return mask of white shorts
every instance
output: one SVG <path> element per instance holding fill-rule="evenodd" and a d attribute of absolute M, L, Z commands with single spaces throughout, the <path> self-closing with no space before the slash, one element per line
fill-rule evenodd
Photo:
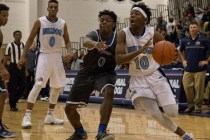
<path fill-rule="evenodd" d="M 66 83 L 67 83 L 66 76 L 62 60 L 62 57 L 60 53 L 48 53 L 50 54 L 44 53 L 40 53 L 38 57 L 37 65 L 36 69 L 35 80 L 35 84 L 38 85 L 42 85 L 42 87 L 45 87 L 49 79 L 50 79 L 50 87 L 57 88 L 65 87 Z"/>
<path fill-rule="evenodd" d="M 166 78 L 157 70 L 153 73 L 149 75 L 141 76 L 132 76 L 131 75 L 129 88 L 131 92 L 130 93 L 130 98 L 134 103 L 134 100 L 138 97 L 145 97 L 155 99 L 157 100 L 160 106 L 163 106 L 172 104 L 176 104 L 176 100 L 171 88 Z"/>

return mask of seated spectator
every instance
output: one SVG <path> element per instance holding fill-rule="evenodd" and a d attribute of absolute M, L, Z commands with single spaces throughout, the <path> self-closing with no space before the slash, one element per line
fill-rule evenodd
<path fill-rule="evenodd" d="M 73 58 L 71 64 L 71 70 L 80 70 L 81 68 L 81 63 L 83 63 L 83 60 L 79 59 L 78 56 L 78 52 L 76 52 L 73 54 Z"/>
<path fill-rule="evenodd" d="M 178 19 L 175 19 L 173 23 L 172 29 L 172 33 L 170 35 L 172 43 L 174 43 L 177 48 L 179 45 L 179 34 L 182 29 L 182 28 Z"/>
<path fill-rule="evenodd" d="M 173 29 L 172 29 L 174 25 L 173 24 L 174 19 L 173 18 L 169 18 L 169 21 L 166 26 L 167 34 L 170 35 L 171 34 Z"/>
<path fill-rule="evenodd" d="M 172 42 L 171 39 L 171 38 L 167 33 L 167 32 L 166 28 L 161 28 L 161 31 L 160 32 L 163 36 L 166 41 L 168 41 Z"/>
<path fill-rule="evenodd" d="M 160 28 L 165 27 L 166 28 L 167 23 L 163 18 L 162 16 L 161 16 L 157 18 L 157 28 Z"/>

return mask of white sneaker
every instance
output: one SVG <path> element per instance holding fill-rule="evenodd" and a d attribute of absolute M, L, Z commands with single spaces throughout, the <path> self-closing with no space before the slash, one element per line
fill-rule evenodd
<path fill-rule="evenodd" d="M 49 101 L 49 98 L 48 100 L 49 97 L 41 97 L 40 100 L 43 101 Z"/>
<path fill-rule="evenodd" d="M 54 116 L 55 115 L 48 114 L 45 119 L 44 122 L 46 124 L 51 124 L 60 125 L 64 123 L 64 120 L 59 119 Z"/>
<path fill-rule="evenodd" d="M 194 140 L 194 137 L 192 133 L 185 133 L 183 137 L 183 140 Z"/>
<path fill-rule="evenodd" d="M 30 116 L 24 116 L 22 123 L 22 125 L 21 125 L 23 129 L 30 129 L 32 127 L 31 120 Z"/>

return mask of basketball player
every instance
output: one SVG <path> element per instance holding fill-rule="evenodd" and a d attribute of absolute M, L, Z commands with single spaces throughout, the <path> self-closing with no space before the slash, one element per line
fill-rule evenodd
<path fill-rule="evenodd" d="M 5 138 L 9 138 L 17 136 L 16 135 L 16 133 L 12 132 L 8 132 L 10 131 L 6 130 L 5 126 L 2 122 L 3 111 L 4 109 L 5 100 L 7 96 L 7 91 L 5 87 L 5 82 L 9 80 L 9 75 L 8 71 L 7 71 L 2 63 L 1 62 L 3 61 L 0 61 L 0 71 L 1 75 L 0 80 L 0 137 Z M 7 24 L 9 13 L 9 7 L 3 4 L 0 4 L 0 26 L 5 26 Z M 0 29 L 0 48 L 3 42 L 3 35 L 1 31 Z"/>
<path fill-rule="evenodd" d="M 159 33 L 155 32 L 153 27 L 146 26 L 150 21 L 151 13 L 150 8 L 142 2 L 138 4 L 134 4 L 130 12 L 130 27 L 125 28 L 118 32 L 117 36 L 116 57 L 116 64 L 122 64 L 129 63 L 129 74 L 131 75 L 129 88 L 130 90 L 130 97 L 134 106 L 136 110 L 141 110 L 142 108 L 147 112 L 157 121 L 164 127 L 180 136 L 185 140 L 193 140 L 193 137 L 187 133 L 174 123 L 173 123 L 169 117 L 175 117 L 178 113 L 178 107 L 175 100 L 172 90 L 168 81 L 160 67 L 158 63 L 156 63 L 152 56 L 152 52 L 153 44 L 164 39 Z M 166 113 L 162 113 L 159 108 L 160 105 Z"/>
<path fill-rule="evenodd" d="M 48 79 L 50 79 L 50 83 L 51 91 L 50 96 L 49 107 L 47 115 L 44 121 L 45 124 L 55 124 L 59 125 L 64 123 L 64 121 L 55 117 L 54 112 L 55 105 L 57 104 L 58 97 L 61 90 L 66 84 L 66 78 L 62 60 L 61 52 L 62 40 L 64 37 L 65 44 L 67 51 L 67 55 L 64 60 L 70 60 L 70 50 L 71 48 L 70 43 L 69 36 L 66 24 L 64 20 L 57 17 L 58 7 L 58 0 L 49 0 L 48 5 L 48 16 L 41 17 L 35 22 L 29 37 L 26 42 L 22 57 L 20 61 L 20 65 L 24 63 L 27 56 L 26 55 L 29 49 L 33 42 L 36 35 L 38 34 L 37 38 L 38 40 L 38 45 L 40 53 L 39 53 L 36 71 L 35 75 L 35 82 L 33 87 L 28 97 L 27 104 L 26 112 L 22 122 L 22 128 L 31 128 L 32 124 L 31 123 L 31 112 L 41 89 L 46 86 Z"/>
<path fill-rule="evenodd" d="M 103 11 L 99 12 L 98 19 L 99 17 L 99 29 L 92 31 L 86 35 L 83 45 L 88 49 L 88 53 L 83 57 L 84 65 L 84 69 L 81 69 L 75 79 L 74 84 L 69 94 L 68 100 L 65 109 L 66 114 L 69 121 L 75 130 L 74 134 L 67 139 L 70 140 L 83 140 L 87 139 L 87 135 L 80 121 L 80 116 L 77 110 L 78 106 L 87 106 L 89 99 L 90 95 L 93 90 L 97 90 L 104 95 L 104 99 L 100 109 L 100 123 L 98 129 L 98 133 L 95 140 L 114 140 L 114 135 L 106 131 L 108 123 L 110 119 L 112 108 L 114 92 L 114 87 L 116 80 L 116 74 L 114 70 L 116 66 L 115 59 L 116 36 L 115 32 L 117 16 L 113 11 L 107 10 Z"/>

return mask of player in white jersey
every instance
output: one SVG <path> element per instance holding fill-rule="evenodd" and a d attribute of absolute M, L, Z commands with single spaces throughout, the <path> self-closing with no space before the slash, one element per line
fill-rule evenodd
<path fill-rule="evenodd" d="M 58 97 L 61 90 L 66 84 L 66 77 L 62 61 L 61 49 L 62 43 L 63 38 L 64 40 L 67 51 L 67 55 L 64 59 L 68 62 L 72 57 L 70 54 L 71 49 L 69 36 L 67 28 L 65 21 L 57 17 L 58 7 L 58 0 L 49 0 L 48 5 L 48 16 L 41 17 L 35 22 L 29 37 L 26 42 L 22 57 L 19 64 L 23 64 L 27 56 L 26 55 L 30 47 L 33 42 L 36 35 L 38 34 L 37 38 L 38 42 L 37 42 L 40 52 L 38 56 L 37 66 L 35 76 L 35 82 L 33 87 L 28 96 L 26 112 L 22 122 L 22 128 L 31 128 L 32 124 L 31 123 L 31 112 L 38 96 L 41 89 L 46 86 L 48 79 L 50 79 L 50 85 L 51 89 L 50 96 L 49 107 L 47 115 L 44 121 L 45 124 L 63 124 L 64 121 L 55 117 L 54 112 L 55 105 L 57 104 Z"/>
<path fill-rule="evenodd" d="M 118 32 L 117 38 L 116 55 L 116 64 L 122 64 L 129 63 L 129 74 L 131 75 L 129 88 L 130 92 L 130 97 L 134 106 L 136 110 L 140 110 L 144 109 L 148 113 L 157 121 L 164 127 L 180 136 L 185 140 L 192 140 L 194 139 L 192 135 L 187 133 L 173 122 L 171 121 L 170 117 L 175 117 L 178 113 L 178 106 L 175 100 L 172 89 L 168 81 L 160 67 L 155 61 L 152 56 L 152 52 L 153 44 L 164 39 L 159 33 L 155 32 L 153 27 L 148 27 L 147 25 L 150 21 L 151 13 L 150 8 L 142 2 L 138 4 L 134 4 L 130 12 L 130 27 L 125 28 Z M 163 114 L 159 108 L 160 105 L 163 109 L 164 113 Z"/>

